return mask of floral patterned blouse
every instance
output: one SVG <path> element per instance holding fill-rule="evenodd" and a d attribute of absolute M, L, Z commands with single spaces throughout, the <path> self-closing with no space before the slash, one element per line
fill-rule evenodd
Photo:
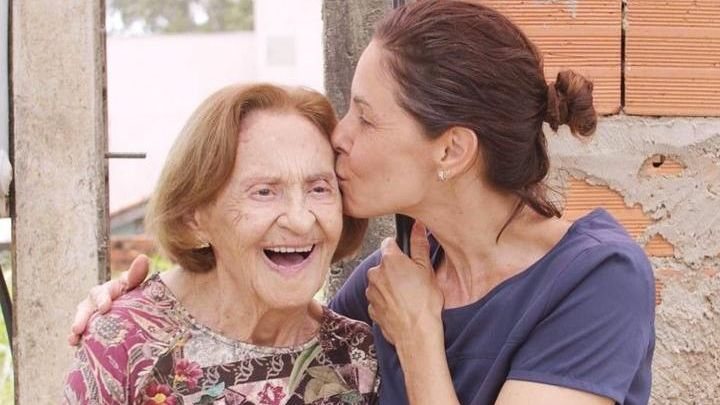
<path fill-rule="evenodd" d="M 187 312 L 156 274 L 142 285 L 114 302 L 112 310 L 105 315 L 94 316 L 77 352 L 64 390 L 65 404 L 239 404 L 247 405 L 314 404 L 375 404 L 379 380 L 371 330 L 366 324 L 343 317 L 325 308 L 318 335 L 302 345 L 286 348 L 261 347 L 224 337 L 201 325 Z"/>

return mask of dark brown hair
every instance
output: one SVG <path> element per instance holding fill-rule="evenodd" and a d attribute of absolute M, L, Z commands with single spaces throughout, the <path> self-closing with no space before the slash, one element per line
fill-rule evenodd
<path fill-rule="evenodd" d="M 254 111 L 275 111 L 283 113 L 296 113 L 308 120 L 329 139 L 338 120 L 328 99 L 316 91 L 302 88 L 281 87 L 269 84 L 230 85 L 209 96 L 193 113 L 170 151 L 158 183 L 151 199 L 146 216 L 146 222 L 166 255 L 186 270 L 198 272 L 208 271 L 214 268 L 216 263 L 212 247 L 200 247 L 201 243 L 186 220 L 198 208 L 214 200 L 232 176 L 240 136 L 246 117 Z M 360 247 L 367 225 L 367 220 L 343 216 L 343 229 L 338 246 L 333 257 L 334 262 L 354 254 Z"/>
<path fill-rule="evenodd" d="M 555 82 L 548 85 L 544 77 L 542 57 L 537 48 L 515 24 L 498 12 L 480 4 L 462 1 L 436 1 L 428 0 L 413 3 L 393 11 L 377 27 L 374 37 L 387 52 L 386 61 L 392 76 L 399 84 L 398 101 L 424 128 L 428 136 L 435 138 L 454 125 L 471 129 L 477 134 L 486 169 L 486 180 L 495 188 L 516 194 L 521 199 L 512 217 L 526 204 L 545 217 L 560 216 L 559 209 L 548 199 L 543 181 L 550 169 L 543 126 L 545 120 L 553 130 L 566 123 L 574 135 L 586 136 L 595 131 L 596 117 L 592 99 L 592 83 L 580 75 L 570 71 L 559 72 Z"/>

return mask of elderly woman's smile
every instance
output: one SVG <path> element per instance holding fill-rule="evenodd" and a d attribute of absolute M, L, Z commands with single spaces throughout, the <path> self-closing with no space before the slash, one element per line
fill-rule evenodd
<path fill-rule="evenodd" d="M 265 255 L 266 255 L 271 263 L 271 267 L 282 273 L 291 274 L 298 272 L 310 262 L 310 257 L 314 251 L 315 244 L 310 244 L 310 245 L 294 247 L 292 246 L 282 246 L 266 248 L 264 250 Z"/>

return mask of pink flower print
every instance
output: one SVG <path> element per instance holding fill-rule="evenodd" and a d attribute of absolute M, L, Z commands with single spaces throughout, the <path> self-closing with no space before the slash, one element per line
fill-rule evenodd
<path fill-rule="evenodd" d="M 175 376 L 174 374 L 175 383 L 185 382 L 188 388 L 192 389 L 196 388 L 199 378 L 203 376 L 203 372 L 198 363 L 190 361 L 186 359 L 180 359 L 175 365 Z"/>
<path fill-rule="evenodd" d="M 274 386 L 267 382 L 259 396 L 261 405 L 279 405 L 284 397 L 287 396 L 283 392 L 282 386 Z"/>
<path fill-rule="evenodd" d="M 163 384 L 158 384 L 153 382 L 146 388 L 145 393 L 147 398 L 144 403 L 144 405 L 177 405 L 176 399 L 172 395 L 172 391 L 169 385 Z"/>

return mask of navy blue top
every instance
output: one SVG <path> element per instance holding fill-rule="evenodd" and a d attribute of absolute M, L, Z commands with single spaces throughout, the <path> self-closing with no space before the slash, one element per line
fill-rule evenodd
<path fill-rule="evenodd" d="M 447 358 L 455 390 L 461 403 L 483 405 L 494 403 L 504 382 L 509 379 L 545 383 L 592 393 L 613 399 L 617 404 L 638 405 L 648 403 L 651 385 L 651 364 L 654 348 L 654 280 L 651 266 L 644 252 L 614 219 L 606 211 L 598 209 L 575 222 L 559 243 L 537 262 L 524 271 L 504 281 L 478 301 L 463 307 L 444 310 L 442 314 Z M 365 293 L 368 269 L 379 264 L 380 254 L 378 250 L 361 263 L 329 305 L 332 309 L 346 316 L 372 324 L 368 314 Z M 375 324 L 373 328 L 381 375 L 380 403 L 396 405 L 407 404 L 404 379 L 396 353 Z M 436 263 L 441 250 L 432 242 L 432 255 Z"/>

